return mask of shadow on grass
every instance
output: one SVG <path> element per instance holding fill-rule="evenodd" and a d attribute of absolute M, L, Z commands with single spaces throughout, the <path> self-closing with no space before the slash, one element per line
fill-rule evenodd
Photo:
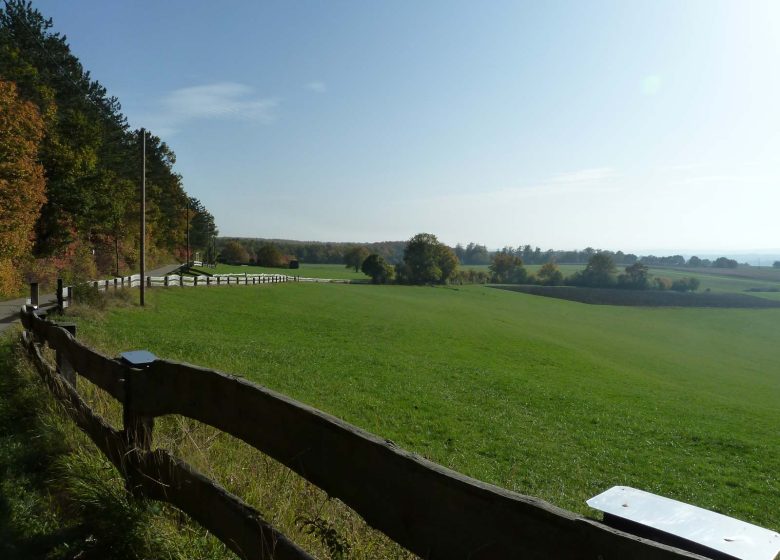
<path fill-rule="evenodd" d="M 697 307 L 720 308 L 780 308 L 780 301 L 735 293 L 680 293 L 668 291 L 595 288 L 564 286 L 508 285 L 490 285 L 487 287 L 546 297 L 568 300 L 586 304 L 603 305 L 658 307 Z"/>

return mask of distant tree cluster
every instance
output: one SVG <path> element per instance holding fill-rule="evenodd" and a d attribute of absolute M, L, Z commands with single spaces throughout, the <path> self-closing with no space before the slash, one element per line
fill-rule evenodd
<path fill-rule="evenodd" d="M 546 250 L 526 244 L 515 247 L 507 246 L 498 252 L 511 254 L 521 259 L 525 265 L 542 265 L 547 263 L 574 264 L 584 264 L 588 262 L 592 256 L 598 253 L 606 253 L 611 256 L 614 262 L 619 265 L 629 265 L 635 263 L 639 258 L 636 254 L 626 254 L 621 251 L 614 252 L 603 250 L 599 250 L 589 247 L 582 250 L 558 250 L 550 249 Z"/>
<path fill-rule="evenodd" d="M 349 268 L 360 270 L 371 278 L 372 282 L 378 284 L 394 281 L 405 284 L 444 284 L 459 279 L 459 261 L 454 251 L 439 241 L 435 235 L 427 233 L 420 233 L 411 238 L 405 245 L 402 260 L 394 266 L 377 253 L 370 253 L 365 246 L 357 245 L 350 247 L 344 254 L 344 264 Z"/>
<path fill-rule="evenodd" d="M 290 262 L 294 258 L 284 254 L 277 246 L 272 243 L 267 242 L 256 245 L 250 245 L 251 249 L 247 248 L 248 244 L 242 242 L 243 240 L 231 238 L 221 241 L 218 257 L 218 261 L 228 264 L 250 264 L 258 266 L 282 268 L 287 268 Z"/>
<path fill-rule="evenodd" d="M 0 120 L 0 219 L 0 296 L 18 291 L 23 275 L 45 283 L 60 275 L 68 277 L 125 272 L 137 268 L 140 242 L 138 226 L 142 135 L 139 130 L 130 130 L 118 100 L 94 79 L 71 52 L 65 37 L 52 31 L 53 23 L 24 0 L 7 0 L 0 9 Z M 187 196 L 180 175 L 173 169 L 176 159 L 172 150 L 158 137 L 147 132 L 146 143 L 147 191 L 147 259 L 150 264 L 176 257 L 182 260 L 186 252 L 187 206 L 195 202 L 189 213 L 196 230 L 190 240 L 195 250 L 207 251 L 212 237 L 217 233 L 211 216 L 201 203 Z"/>
<path fill-rule="evenodd" d="M 346 264 L 345 258 L 347 253 L 355 247 L 361 247 L 365 249 L 367 254 L 378 254 L 391 264 L 395 264 L 403 260 L 403 252 L 406 242 L 402 241 L 391 241 L 359 244 L 343 242 L 325 242 L 288 240 L 257 238 L 218 238 L 216 242 L 217 252 L 221 253 L 226 243 L 230 240 L 238 241 L 246 249 L 250 256 L 254 256 L 263 245 L 271 245 L 288 258 L 311 264 Z"/>
<path fill-rule="evenodd" d="M 465 248 L 460 243 L 453 249 L 461 264 L 470 265 L 488 265 L 491 261 L 491 255 L 486 246 L 477 244 L 471 242 Z"/>
<path fill-rule="evenodd" d="M 717 268 L 738 268 L 738 262 L 733 259 L 729 259 L 725 257 L 720 257 L 712 263 L 712 267 Z"/>
<path fill-rule="evenodd" d="M 690 277 L 673 280 L 661 277 L 652 277 L 646 264 L 638 261 L 624 268 L 623 272 L 619 273 L 611 253 L 604 251 L 594 253 L 583 270 L 577 272 L 565 278 L 555 263 L 545 263 L 535 275 L 528 273 L 523 265 L 522 259 L 513 255 L 508 251 L 502 251 L 493 255 L 492 263 L 489 268 L 492 274 L 490 280 L 496 283 L 519 284 L 534 284 L 551 286 L 564 285 L 597 288 L 617 288 L 638 290 L 657 289 L 655 290 L 696 291 L 699 287 L 699 279 Z"/>

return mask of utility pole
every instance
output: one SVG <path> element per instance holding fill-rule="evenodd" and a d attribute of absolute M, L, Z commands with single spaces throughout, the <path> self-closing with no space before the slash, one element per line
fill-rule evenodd
<path fill-rule="evenodd" d="M 146 283 L 145 274 L 145 189 L 146 167 L 146 133 L 144 128 L 141 128 L 142 140 L 142 171 L 141 194 L 140 229 L 140 274 L 141 278 L 140 287 L 140 305 L 145 307 L 145 287 Z"/>
<path fill-rule="evenodd" d="M 187 201 L 186 212 L 186 221 L 187 225 L 186 236 L 187 247 L 186 249 L 187 267 L 191 266 L 190 265 L 190 220 L 189 216 L 190 202 L 188 197 Z"/>

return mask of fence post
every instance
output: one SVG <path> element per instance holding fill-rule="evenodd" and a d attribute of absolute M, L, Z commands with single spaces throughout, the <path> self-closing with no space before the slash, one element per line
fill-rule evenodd
<path fill-rule="evenodd" d="M 194 287 L 197 287 L 198 285 L 198 276 L 194 276 Z"/>
<path fill-rule="evenodd" d="M 63 282 L 62 278 L 57 278 L 57 287 L 56 291 L 57 305 L 59 313 L 63 313 L 64 309 L 64 291 Z"/>
<path fill-rule="evenodd" d="M 184 276 L 182 271 L 180 271 L 179 278 L 179 283 L 180 287 L 184 287 Z"/>
<path fill-rule="evenodd" d="M 115 277 L 113 281 L 114 289 L 114 291 L 117 291 L 118 289 L 118 279 Z"/>
<path fill-rule="evenodd" d="M 166 275 L 164 278 L 164 286 L 167 288 L 169 285 L 169 276 Z"/>
<path fill-rule="evenodd" d="M 127 458 L 130 466 L 125 471 L 125 480 L 126 490 L 134 497 L 138 498 L 143 496 L 141 476 L 136 470 L 137 461 L 141 453 L 150 451 L 153 437 L 154 418 L 142 416 L 135 413 L 133 409 L 133 368 L 146 368 L 157 358 L 153 355 L 145 351 L 141 352 L 126 352 L 121 355 L 121 360 L 126 367 L 124 373 L 125 393 L 123 405 L 123 435 L 131 452 Z M 136 361 L 136 355 L 143 354 L 141 358 Z"/>
<path fill-rule="evenodd" d="M 72 286 L 68 286 L 65 288 L 65 292 L 67 304 L 68 308 L 72 303 L 73 299 L 73 288 Z"/>
<path fill-rule="evenodd" d="M 147 287 L 150 288 L 152 287 L 152 278 L 151 276 L 147 276 L 145 279 Z M 142 281 L 144 280 L 143 278 Z"/>
<path fill-rule="evenodd" d="M 206 286 L 209 287 L 210 287 L 211 282 L 211 278 L 212 277 L 208 276 L 206 278 Z"/>
<path fill-rule="evenodd" d="M 221 277 L 217 276 L 217 285 L 219 286 L 221 283 Z"/>
<path fill-rule="evenodd" d="M 75 389 L 77 385 L 77 378 L 76 373 L 68 359 L 66 354 L 60 349 L 56 349 L 56 362 L 57 370 L 70 385 Z M 74 337 L 76 336 L 76 324 L 69 323 L 67 324 L 59 323 L 58 326 L 65 329 Z"/>
<path fill-rule="evenodd" d="M 36 282 L 31 282 L 30 285 L 30 305 L 34 308 L 38 308 L 39 302 L 39 284 Z"/>

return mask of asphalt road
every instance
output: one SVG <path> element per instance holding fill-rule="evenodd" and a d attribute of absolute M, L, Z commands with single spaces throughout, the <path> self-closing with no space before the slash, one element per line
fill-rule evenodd
<path fill-rule="evenodd" d="M 21 308 L 26 302 L 28 298 L 19 298 L 17 299 L 0 301 L 0 332 L 10 327 L 14 322 L 18 322 L 18 313 Z M 180 267 L 180 264 L 171 264 L 147 272 L 147 276 L 162 276 Z M 56 302 L 56 294 L 43 294 L 39 296 L 39 305 L 43 306 L 49 303 Z"/>

